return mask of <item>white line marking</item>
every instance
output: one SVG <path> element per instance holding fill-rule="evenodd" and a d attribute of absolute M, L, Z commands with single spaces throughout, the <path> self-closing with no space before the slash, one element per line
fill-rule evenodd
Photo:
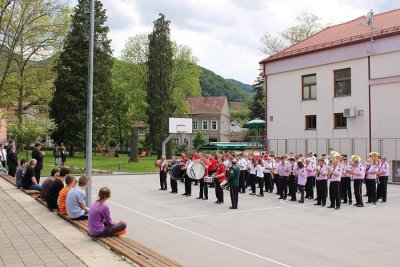
<path fill-rule="evenodd" d="M 234 246 L 203 235 L 197 233 L 182 227 L 173 224 L 153 217 L 125 206 L 122 205 L 111 201 L 107 201 L 110 203 L 133 212 L 141 215 L 148 218 L 181 230 L 187 232 L 191 234 L 208 240 L 222 245 L 242 252 L 256 257 L 282 266 L 289 267 L 291 266 L 271 259 L 251 252 Z"/>
<path fill-rule="evenodd" d="M 183 219 L 199 218 L 204 217 L 214 216 L 230 214 L 244 213 L 256 211 L 272 210 L 275 209 L 286 208 L 291 207 L 286 205 L 284 206 L 273 207 L 265 208 L 254 209 L 246 210 L 242 210 L 227 212 L 211 214 L 196 215 L 183 217 L 168 218 L 162 219 L 158 219 L 162 221 L 167 221 Z"/>

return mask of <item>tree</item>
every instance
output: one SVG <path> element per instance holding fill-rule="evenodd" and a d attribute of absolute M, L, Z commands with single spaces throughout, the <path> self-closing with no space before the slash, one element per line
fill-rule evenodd
<path fill-rule="evenodd" d="M 254 96 L 252 102 L 250 106 L 250 111 L 251 111 L 250 115 L 251 119 L 258 118 L 264 119 L 265 117 L 265 96 L 264 89 L 265 91 L 264 84 L 264 79 L 261 71 L 259 75 L 257 78 L 252 87 L 253 87 Z"/>
<path fill-rule="evenodd" d="M 85 149 L 86 112 L 87 100 L 88 69 L 89 11 L 89 0 L 79 0 L 77 7 L 75 7 L 70 30 L 65 40 L 64 46 L 55 69 L 57 77 L 54 82 L 55 90 L 54 95 L 50 103 L 50 115 L 56 123 L 56 127 L 51 136 L 55 142 L 63 142 L 68 146 L 71 154 L 73 154 L 75 148 Z M 111 95 L 112 84 L 111 77 L 111 71 L 113 64 L 112 53 L 110 46 L 110 41 L 107 36 L 109 29 L 105 24 L 107 19 L 106 13 L 100 0 L 95 0 L 95 15 L 94 66 L 93 101 L 93 139 L 94 143 L 100 143 L 108 141 L 103 138 L 107 137 L 107 125 L 110 119 Z"/>
<path fill-rule="evenodd" d="M 164 15 L 160 13 L 160 18 L 155 21 L 153 31 L 149 36 L 149 52 L 147 64 L 148 69 L 147 92 L 147 98 L 148 107 L 146 112 L 149 126 L 149 133 L 147 136 L 148 143 L 151 147 L 153 151 L 157 151 L 158 156 L 161 156 L 161 147 L 163 140 L 167 137 L 168 131 L 168 119 L 173 113 L 175 109 L 172 97 L 172 72 L 173 64 L 172 60 L 173 56 L 172 44 L 170 40 L 170 31 L 169 27 L 170 21 L 166 20 Z"/>
<path fill-rule="evenodd" d="M 287 47 L 305 39 L 306 38 L 316 33 L 329 25 L 319 23 L 320 18 L 313 14 L 303 13 L 299 16 L 295 18 L 299 25 L 297 25 L 290 27 L 281 32 L 278 37 L 272 37 L 267 31 L 261 39 L 263 46 L 260 51 L 270 55 L 275 54 L 281 51 Z"/>
<path fill-rule="evenodd" d="M 23 117 L 22 121 L 15 121 L 9 125 L 9 131 L 18 138 L 19 141 L 24 145 L 26 153 L 26 159 L 28 159 L 28 153 L 31 145 L 38 141 L 41 141 L 47 137 L 49 133 L 54 127 L 54 123 L 44 117 L 40 116 L 30 117 L 32 118 Z"/>
<path fill-rule="evenodd" d="M 208 142 L 202 131 L 198 131 L 195 136 L 193 140 L 193 145 L 196 150 L 197 150 L 203 145 L 207 144 Z"/>

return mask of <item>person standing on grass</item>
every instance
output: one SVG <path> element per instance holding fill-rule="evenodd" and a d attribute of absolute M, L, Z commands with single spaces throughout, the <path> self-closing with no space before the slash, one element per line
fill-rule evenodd
<path fill-rule="evenodd" d="M 57 204 L 59 193 L 64 187 L 64 181 L 67 175 L 69 175 L 69 170 L 66 168 L 62 168 L 60 171 L 60 175 L 56 177 L 56 178 L 51 184 L 46 195 L 46 199 L 47 205 L 50 211 L 51 210 L 58 209 L 58 202 Z"/>
<path fill-rule="evenodd" d="M 88 218 L 89 209 L 86 205 L 86 195 L 85 191 L 88 185 L 89 180 L 87 176 L 81 176 L 79 179 L 78 186 L 72 189 L 68 194 L 66 198 L 66 208 L 69 219 L 70 218 L 74 220 L 87 220 Z"/>
<path fill-rule="evenodd" d="M 22 184 L 24 189 L 35 190 L 41 191 L 41 187 L 38 183 L 35 176 L 34 168 L 35 168 L 37 163 L 35 159 L 31 159 L 29 162 L 29 166 L 27 168 Z"/>
<path fill-rule="evenodd" d="M 37 164 L 35 168 L 35 176 L 37 180 L 38 183 L 40 183 L 41 171 L 43 168 L 43 164 L 44 152 L 41 152 L 41 145 L 40 143 L 36 143 L 32 152 L 32 158 L 37 160 Z"/>
<path fill-rule="evenodd" d="M 100 189 L 98 196 L 98 200 L 92 205 L 91 210 L 89 214 L 88 221 L 89 234 L 92 236 L 101 237 L 106 237 L 118 235 L 122 235 L 126 233 L 126 223 L 122 221 L 116 222 L 111 219 L 110 211 L 106 201 L 111 197 L 111 193 L 109 187 L 104 187 Z"/>
<path fill-rule="evenodd" d="M 67 196 L 70 191 L 70 190 L 74 188 L 76 184 L 76 180 L 74 176 L 68 175 L 65 180 L 65 182 L 66 186 L 59 192 L 58 202 L 58 206 L 61 213 L 61 214 L 66 215 L 67 215 L 67 211 L 66 202 Z"/>
<path fill-rule="evenodd" d="M 16 169 L 18 165 L 18 158 L 16 152 L 16 147 L 15 145 L 11 145 L 7 154 L 8 173 L 8 174 L 13 177 L 15 177 L 16 171 Z"/>

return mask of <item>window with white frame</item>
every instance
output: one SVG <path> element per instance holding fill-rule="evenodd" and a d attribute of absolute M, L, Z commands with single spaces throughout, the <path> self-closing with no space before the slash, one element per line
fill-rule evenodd
<path fill-rule="evenodd" d="M 198 121 L 194 121 L 192 122 L 193 126 L 193 130 L 198 130 Z"/>
<path fill-rule="evenodd" d="M 211 123 L 211 130 L 218 130 L 218 122 L 216 120 L 212 120 Z"/>
<path fill-rule="evenodd" d="M 144 134 L 144 129 L 138 129 L 138 134 L 139 136 L 143 136 Z"/>
<path fill-rule="evenodd" d="M 208 130 L 209 129 L 208 122 L 209 121 L 204 120 L 206 121 L 202 121 L 202 130 Z"/>
<path fill-rule="evenodd" d="M 179 138 L 173 138 L 173 143 L 178 144 L 179 144 Z"/>
<path fill-rule="evenodd" d="M 189 148 L 189 141 L 190 143 L 189 138 L 184 137 L 182 141 L 182 143 L 185 143 Z"/>

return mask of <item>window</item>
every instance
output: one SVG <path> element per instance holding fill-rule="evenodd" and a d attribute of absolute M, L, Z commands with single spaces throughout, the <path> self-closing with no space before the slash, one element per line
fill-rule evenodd
<path fill-rule="evenodd" d="M 316 119 L 316 115 L 306 115 L 305 117 L 305 121 L 306 127 L 305 125 L 306 130 L 315 130 L 316 128 L 316 123 L 317 123 Z"/>
<path fill-rule="evenodd" d="M 198 121 L 193 121 L 193 130 L 198 130 Z"/>
<path fill-rule="evenodd" d="M 347 118 L 343 116 L 343 113 L 335 113 L 334 116 L 334 128 L 338 129 L 343 128 L 347 128 Z"/>
<path fill-rule="evenodd" d="M 208 121 L 202 121 L 202 130 L 208 130 Z"/>
<path fill-rule="evenodd" d="M 335 82 L 334 83 L 335 92 L 335 97 L 340 96 L 346 96 L 351 95 L 351 70 L 352 69 L 348 68 L 347 69 L 335 70 L 334 73 L 334 78 Z"/>
<path fill-rule="evenodd" d="M 182 140 L 182 143 L 186 144 L 189 148 L 189 138 L 184 137 Z"/>
<path fill-rule="evenodd" d="M 218 125 L 217 121 L 211 121 L 211 130 L 218 130 Z"/>
<path fill-rule="evenodd" d="M 173 143 L 178 144 L 179 144 L 179 138 L 173 138 Z"/>
<path fill-rule="evenodd" d="M 316 74 L 309 74 L 311 75 L 306 75 L 302 76 L 302 99 L 305 100 L 309 100 L 316 99 L 317 97 L 317 91 L 316 78 Z"/>
<path fill-rule="evenodd" d="M 144 129 L 138 129 L 138 134 L 139 136 L 143 136 L 144 134 Z"/>

